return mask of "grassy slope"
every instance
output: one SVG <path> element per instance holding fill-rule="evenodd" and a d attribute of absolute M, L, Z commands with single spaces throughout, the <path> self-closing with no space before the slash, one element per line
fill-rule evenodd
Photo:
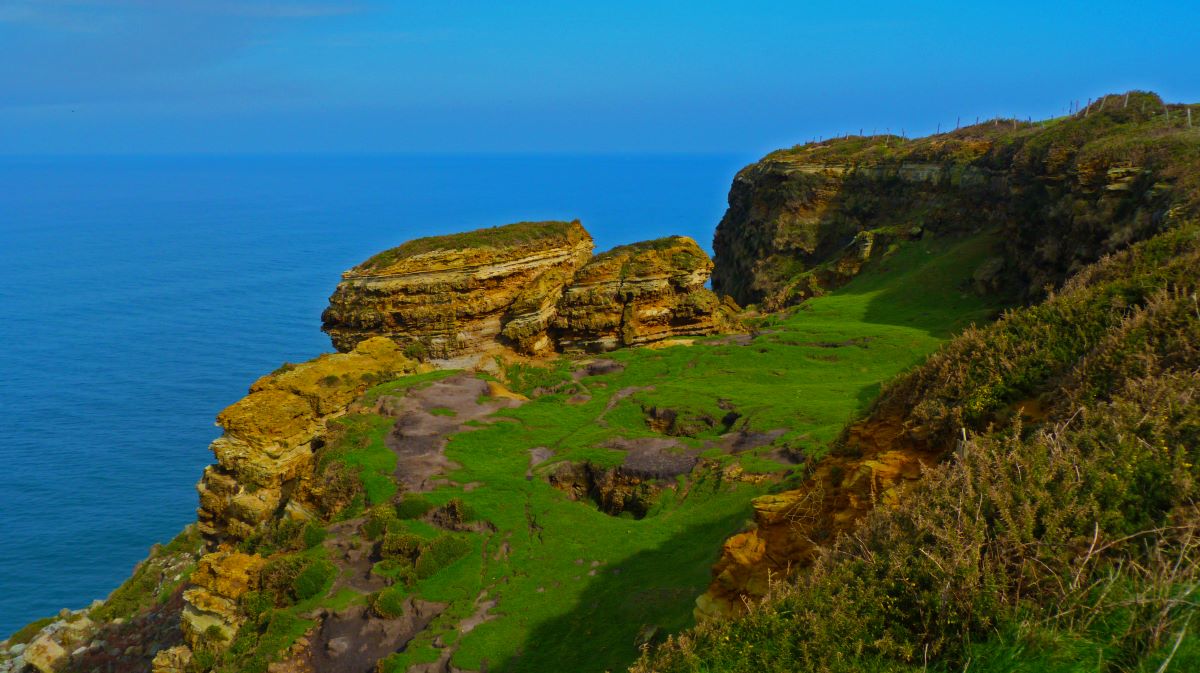
<path fill-rule="evenodd" d="M 631 350 L 612 354 L 627 367 L 621 372 L 588 378 L 560 393 L 545 395 L 506 413 L 503 421 L 453 437 L 446 454 L 463 467 L 450 476 L 459 484 L 483 484 L 478 488 L 447 487 L 421 497 L 440 504 L 456 497 L 498 529 L 493 535 L 473 535 L 478 550 L 413 588 L 423 599 L 450 602 L 449 611 L 403 653 L 389 659 L 386 670 L 403 671 L 412 663 L 436 659 L 433 638 L 459 643 L 454 665 L 477 670 L 486 659 L 489 670 L 602 670 L 620 668 L 634 660 L 639 633 L 649 626 L 671 633 L 689 625 L 694 598 L 705 588 L 719 544 L 746 521 L 749 500 L 767 486 L 722 482 L 720 469 L 708 469 L 682 496 L 668 490 L 652 514 L 641 520 L 612 517 L 587 504 L 570 502 L 541 478 L 526 480 L 530 447 L 546 446 L 562 459 L 618 464 L 621 453 L 598 446 L 613 437 L 657 436 L 646 424 L 643 404 L 722 416 L 731 403 L 742 416 L 737 426 L 756 431 L 789 430 L 775 443 L 792 442 L 818 454 L 851 416 L 862 411 L 878 392 L 880 383 L 924 358 L 948 334 L 990 313 L 979 299 L 959 289 L 990 247 L 989 240 L 926 241 L 901 250 L 842 291 L 812 302 L 805 310 L 770 319 L 750 345 L 722 344 L 720 339 L 661 350 Z M 455 632 L 457 621 L 475 611 L 475 598 L 484 590 L 499 603 L 492 618 L 462 637 Z M 783 466 L 758 455 L 776 448 L 772 445 L 735 458 L 710 449 L 706 454 L 720 463 L 741 462 L 748 470 L 779 472 Z M 685 441 L 699 447 L 723 430 L 719 428 Z M 615 393 L 632 388 L 638 391 L 607 408 Z M 590 394 L 584 404 L 566 404 L 568 396 Z M 506 558 L 497 553 L 502 544 L 509 548 Z"/>
<path fill-rule="evenodd" d="M 743 618 L 707 624 L 641 660 L 636 672 L 914 671 L 1195 671 L 1200 665 L 1196 591 L 1200 584 L 1200 313 L 1196 299 L 1200 230 L 1186 224 L 1087 269 L 1051 300 L 959 337 L 919 368 L 890 385 L 875 411 L 899 407 L 932 438 L 955 434 L 971 418 L 979 431 L 896 509 L 878 509 L 854 534 Z M 1049 414 L 1041 425 L 991 423 L 1007 403 L 1038 394 Z"/>

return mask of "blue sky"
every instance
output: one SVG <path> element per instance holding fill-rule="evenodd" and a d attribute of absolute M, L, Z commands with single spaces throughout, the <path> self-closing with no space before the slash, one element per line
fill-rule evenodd
<path fill-rule="evenodd" d="M 82 153 L 471 152 L 757 152 L 861 128 L 926 133 L 956 120 L 999 115 L 1048 116 L 1064 112 L 1069 101 L 1132 88 L 1154 89 L 1174 101 L 1200 101 L 1200 2 L 989 3 L 609 1 L 597 2 L 310 0 L 0 0 L 0 154 Z"/>

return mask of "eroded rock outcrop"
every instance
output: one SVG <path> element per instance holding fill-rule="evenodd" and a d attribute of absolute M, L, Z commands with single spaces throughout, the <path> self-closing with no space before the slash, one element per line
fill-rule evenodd
<path fill-rule="evenodd" d="M 258 526 L 284 508 L 303 517 L 302 505 L 289 501 L 288 496 L 310 469 L 315 440 L 323 433 L 327 422 L 343 413 L 350 403 L 372 384 L 415 371 L 416 363 L 404 355 L 397 343 L 380 337 L 360 341 L 350 353 L 327 354 L 300 365 L 286 365 L 275 373 L 262 377 L 252 385 L 249 395 L 222 411 L 216 420 L 225 433 L 210 445 L 218 462 L 208 467 L 198 487 L 200 498 L 199 529 L 211 543 L 248 538 Z"/>
<path fill-rule="evenodd" d="M 722 547 L 722 555 L 713 569 L 713 579 L 706 593 L 697 600 L 696 613 L 697 618 L 727 617 L 743 612 L 747 602 L 766 596 L 770 582 L 779 581 L 811 563 L 824 546 L 851 529 L 875 506 L 893 506 L 899 503 L 904 492 L 920 478 L 923 470 L 937 464 L 942 452 L 930 448 L 917 429 L 907 426 L 900 413 L 883 413 L 848 428 L 840 455 L 830 456 L 820 462 L 801 488 L 755 498 L 753 528 L 728 539 Z"/>
<path fill-rule="evenodd" d="M 375 336 L 386 336 L 417 351 L 440 359 L 485 350 L 504 339 L 526 352 L 537 352 L 551 347 L 545 331 L 552 307 L 574 273 L 590 258 L 593 246 L 590 234 L 577 222 L 526 222 L 458 234 L 417 239 L 378 254 L 344 274 L 323 316 L 323 327 L 338 350 L 349 350 L 362 340 Z"/>
<path fill-rule="evenodd" d="M 694 240 L 680 235 L 619 247 L 596 256 L 578 272 L 559 302 L 553 324 L 562 348 L 605 352 L 621 346 L 641 345 L 673 337 L 710 334 L 728 330 L 735 320 L 736 306 L 722 301 L 704 286 L 713 268 L 712 262 Z"/>
<path fill-rule="evenodd" d="M 625 246 L 591 257 L 592 239 L 578 222 L 520 223 L 456 235 L 419 239 L 380 254 L 345 273 L 323 317 L 323 328 L 341 351 L 370 336 L 385 336 L 404 346 L 408 352 L 437 359 L 496 352 L 505 348 L 532 355 L 562 350 L 606 351 L 621 346 L 641 345 L 674 337 L 703 335 L 735 329 L 738 307 L 731 301 L 723 301 L 705 287 L 713 263 L 693 239 L 670 237 Z"/>
<path fill-rule="evenodd" d="M 222 643 L 232 642 L 233 637 L 245 619 L 237 601 L 248 592 L 258 588 L 262 568 L 267 560 L 257 555 L 222 550 L 203 556 L 189 579 L 192 584 L 184 593 L 185 605 L 182 614 L 182 627 L 184 638 L 192 648 L 202 647 L 215 637 Z"/>
<path fill-rule="evenodd" d="M 715 233 L 713 289 L 744 304 L 755 303 L 774 311 L 846 283 L 869 261 L 884 256 L 891 244 L 919 236 L 993 230 L 1000 234 L 996 258 L 986 261 L 976 284 L 984 291 L 1006 290 L 1029 300 L 1098 258 L 1160 231 L 1171 208 L 1195 208 L 1200 198 L 1180 106 L 1166 104 L 1155 94 L 1137 93 L 1100 98 L 1086 113 L 1048 125 L 1000 119 L 913 141 L 895 136 L 850 136 L 773 152 L 737 174 L 729 194 L 729 207 Z M 1177 122 L 1166 123 L 1172 111 Z"/>

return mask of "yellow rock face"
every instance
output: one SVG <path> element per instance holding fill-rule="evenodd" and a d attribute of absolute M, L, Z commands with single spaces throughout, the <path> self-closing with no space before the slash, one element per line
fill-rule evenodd
<path fill-rule="evenodd" d="M 226 432 L 210 445 L 219 463 L 208 468 L 198 487 L 200 499 L 199 526 L 210 541 L 246 538 L 262 522 L 269 518 L 283 502 L 284 484 L 303 478 L 311 468 L 312 441 L 324 431 L 327 420 L 341 414 L 369 385 L 415 371 L 416 363 L 402 354 L 399 346 L 388 338 L 378 337 L 364 340 L 350 353 L 325 354 L 309 362 L 288 366 L 255 382 L 247 396 L 220 412 L 217 422 Z"/>
<path fill-rule="evenodd" d="M 189 579 L 192 584 L 184 593 L 184 606 L 181 625 L 186 641 L 193 647 L 200 647 L 209 632 L 215 626 L 225 637 L 223 642 L 229 643 L 245 618 L 241 613 L 237 600 L 248 592 L 258 588 L 261 570 L 267 561 L 260 556 L 227 551 L 219 551 L 203 556 Z"/>
<path fill-rule="evenodd" d="M 50 638 L 45 637 L 34 640 L 27 647 L 22 655 L 26 663 L 42 673 L 57 673 L 65 669 L 69 660 L 68 653 L 61 645 Z"/>
<path fill-rule="evenodd" d="M 703 288 L 714 265 L 692 238 L 672 237 L 625 246 L 591 257 L 592 239 L 579 223 L 523 223 L 451 236 L 420 239 L 383 253 L 345 273 L 322 319 L 337 349 L 346 349 L 371 335 L 383 335 L 433 358 L 450 358 L 504 347 L 531 356 L 563 349 L 596 351 L 730 330 L 739 309 Z"/>
<path fill-rule="evenodd" d="M 831 542 L 838 534 L 849 530 L 874 506 L 893 506 L 901 500 L 907 487 L 920 478 L 922 471 L 936 463 L 939 455 L 913 436 L 920 434 L 905 427 L 901 414 L 883 414 L 848 429 L 847 443 L 862 452 L 858 458 L 831 456 L 821 461 L 811 478 L 799 489 L 758 497 L 753 501 L 755 526 L 753 530 L 733 536 L 723 546 L 722 555 L 713 569 L 713 580 L 706 593 L 697 600 L 695 615 L 700 619 L 729 617 L 744 612 L 747 602 L 765 596 L 772 581 L 781 581 L 792 573 L 809 565 L 821 550 L 819 545 Z"/>
<path fill-rule="evenodd" d="M 152 663 L 152 673 L 188 673 L 192 657 L 191 649 L 181 645 L 159 651 L 155 656 Z"/>
<path fill-rule="evenodd" d="M 616 248 L 595 257 L 579 271 L 559 302 L 553 323 L 560 347 L 570 350 L 604 351 L 623 346 L 643 345 L 670 339 L 728 331 L 736 327 L 735 308 L 726 305 L 704 286 L 713 268 L 712 262 L 692 238 L 670 237 Z"/>
<path fill-rule="evenodd" d="M 344 274 L 323 316 L 323 327 L 339 350 L 348 350 L 366 338 L 382 335 L 439 359 L 486 350 L 500 342 L 530 353 L 550 347 L 545 331 L 549 311 L 576 270 L 590 258 L 593 245 L 589 233 L 577 222 L 526 222 L 466 233 L 415 240 L 375 256 Z"/>

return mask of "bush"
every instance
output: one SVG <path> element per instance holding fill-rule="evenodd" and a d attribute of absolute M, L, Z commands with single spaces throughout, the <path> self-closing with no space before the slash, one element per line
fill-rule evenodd
<path fill-rule="evenodd" d="M 415 565 L 418 578 L 423 579 L 430 577 L 464 556 L 470 551 L 471 545 L 468 539 L 448 534 L 443 534 L 431 541 L 421 553 Z"/>
<path fill-rule="evenodd" d="M 407 595 L 401 585 L 393 585 L 374 595 L 371 600 L 371 608 L 380 616 L 386 618 L 396 618 L 404 615 L 404 605 Z"/>
<path fill-rule="evenodd" d="M 323 543 L 327 535 L 325 529 L 316 523 L 311 522 L 304 527 L 302 538 L 303 544 L 305 549 L 311 549 Z"/>
<path fill-rule="evenodd" d="M 317 560 L 307 565 L 296 577 L 293 584 L 293 593 L 298 600 L 304 600 L 318 596 L 327 592 L 337 574 L 337 567 L 327 560 Z"/>
<path fill-rule="evenodd" d="M 261 577 L 262 591 L 274 606 L 282 607 L 318 596 L 327 591 L 337 573 L 337 569 L 335 565 L 323 559 L 309 559 L 297 554 L 292 554 L 270 560 L 264 567 Z"/>
<path fill-rule="evenodd" d="M 425 544 L 422 539 L 414 535 L 406 533 L 389 533 L 383 536 L 379 549 L 380 555 L 383 559 L 414 564 L 424 552 Z"/>
<path fill-rule="evenodd" d="M 372 569 L 373 573 L 389 579 L 396 584 L 411 588 L 417 581 L 416 569 L 412 561 L 385 559 L 375 564 Z"/>
<path fill-rule="evenodd" d="M 422 517 L 436 506 L 427 500 L 415 495 L 405 495 L 395 507 L 395 511 L 397 516 L 402 519 L 418 519 Z"/>

